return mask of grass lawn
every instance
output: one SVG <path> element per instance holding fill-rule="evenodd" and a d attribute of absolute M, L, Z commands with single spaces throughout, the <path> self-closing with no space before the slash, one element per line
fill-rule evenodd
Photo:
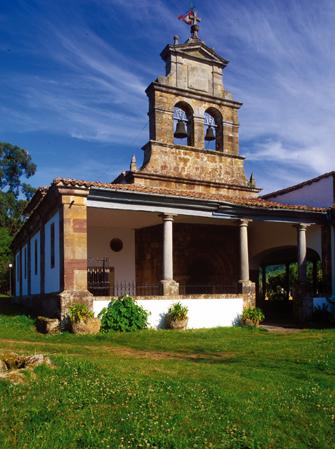
<path fill-rule="evenodd" d="M 305 331 L 282 335 L 259 330 L 241 328 L 188 331 L 146 331 L 130 334 L 114 334 L 106 336 L 83 337 L 66 334 L 55 336 L 45 336 L 35 333 L 31 318 L 21 315 L 0 315 L 0 350 L 12 350 L 25 354 L 42 352 L 50 356 L 56 368 L 39 367 L 35 370 L 36 376 L 30 376 L 24 384 L 16 385 L 0 380 L 0 449 L 49 449 L 164 448 L 187 449 L 191 448 L 274 449 L 298 448 L 329 449 L 335 447 L 335 330 Z"/>

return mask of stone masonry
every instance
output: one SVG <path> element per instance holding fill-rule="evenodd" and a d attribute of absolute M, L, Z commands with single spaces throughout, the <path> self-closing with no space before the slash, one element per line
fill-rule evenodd
<path fill-rule="evenodd" d="M 231 94 L 225 90 L 223 83 L 223 69 L 229 63 L 198 39 L 191 38 L 184 44 L 167 45 L 161 55 L 166 64 L 166 76 L 161 76 L 146 89 L 149 101 L 149 124 L 150 140 L 144 147 L 144 161 L 140 170 L 136 170 L 132 164 L 131 171 L 117 178 L 116 182 L 127 182 L 155 187 L 216 193 L 229 197 L 256 197 L 259 191 L 254 185 L 250 185 L 244 173 L 244 158 L 239 155 L 239 130 L 238 113 L 241 103 L 233 100 Z M 174 143 L 174 121 L 173 116 L 175 106 L 182 104 L 189 112 L 189 145 L 179 145 Z M 217 139 L 216 150 L 206 150 L 204 138 L 205 128 L 204 115 L 207 110 L 217 119 Z"/>

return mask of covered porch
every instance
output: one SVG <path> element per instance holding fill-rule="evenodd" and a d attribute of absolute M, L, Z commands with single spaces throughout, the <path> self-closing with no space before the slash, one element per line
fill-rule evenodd
<path fill-rule="evenodd" d="M 263 217 L 251 210 L 244 213 L 237 207 L 234 214 L 220 211 L 211 212 L 188 209 L 153 210 L 133 207 L 118 208 L 116 204 L 96 202 L 93 207 L 88 200 L 87 220 L 88 226 L 88 288 L 100 305 L 111 297 L 129 294 L 140 300 L 167 299 L 173 300 L 202 299 L 242 299 L 242 305 L 257 305 L 263 308 L 269 304 L 265 302 L 262 274 L 265 261 L 263 255 L 277 249 L 297 265 L 296 284 L 304 285 L 304 293 L 293 292 L 289 300 L 302 303 L 301 295 L 308 299 L 307 309 L 311 309 L 316 292 L 309 283 L 309 255 L 313 254 L 314 267 L 327 272 L 327 254 L 323 253 L 324 225 L 315 222 L 315 218 L 301 214 L 302 222 L 296 217 L 271 214 Z M 287 313 L 287 318 L 300 318 L 305 312 L 291 308 Z M 281 260 L 274 259 L 272 263 L 280 265 Z M 318 294 L 323 292 L 319 287 Z"/>
<path fill-rule="evenodd" d="M 88 243 L 88 289 L 95 296 L 119 296 L 127 293 L 133 296 L 182 295 L 192 296 L 197 295 L 235 295 L 242 292 L 241 287 L 242 281 L 249 283 L 248 220 L 232 220 L 192 215 L 114 209 L 94 207 L 88 207 L 87 217 L 88 229 L 87 239 Z"/>

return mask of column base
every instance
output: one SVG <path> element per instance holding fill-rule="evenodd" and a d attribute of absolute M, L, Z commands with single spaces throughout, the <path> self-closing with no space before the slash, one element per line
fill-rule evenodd
<path fill-rule="evenodd" d="M 168 296 L 179 295 L 179 283 L 173 280 L 161 280 L 162 295 L 164 296 Z"/>
<path fill-rule="evenodd" d="M 249 280 L 247 281 L 239 280 L 238 283 L 238 292 L 243 294 L 243 304 L 244 308 L 251 307 L 255 307 L 256 305 L 256 288 L 255 283 Z"/>
<path fill-rule="evenodd" d="M 310 290 L 310 286 L 305 282 L 299 282 L 295 284 L 293 289 L 294 305 L 293 309 L 294 319 L 300 324 L 304 324 L 311 316 L 313 312 L 313 297 Z"/>

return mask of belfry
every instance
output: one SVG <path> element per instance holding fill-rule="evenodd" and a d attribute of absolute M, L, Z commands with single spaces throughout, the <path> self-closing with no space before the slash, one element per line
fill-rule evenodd
<path fill-rule="evenodd" d="M 199 25 L 195 24 L 191 28 L 191 37 L 183 44 L 179 44 L 179 38 L 175 36 L 174 43 L 166 46 L 160 54 L 165 64 L 166 76 L 160 76 L 145 89 L 149 102 L 149 141 L 144 147 L 144 161 L 140 170 L 130 171 L 114 182 L 126 182 L 146 186 L 203 192 L 219 193 L 228 197 L 255 197 L 260 190 L 248 182 L 244 170 L 244 159 L 239 153 L 239 132 L 238 111 L 241 106 L 223 86 L 223 72 L 228 62 L 205 44 L 198 36 Z"/>

